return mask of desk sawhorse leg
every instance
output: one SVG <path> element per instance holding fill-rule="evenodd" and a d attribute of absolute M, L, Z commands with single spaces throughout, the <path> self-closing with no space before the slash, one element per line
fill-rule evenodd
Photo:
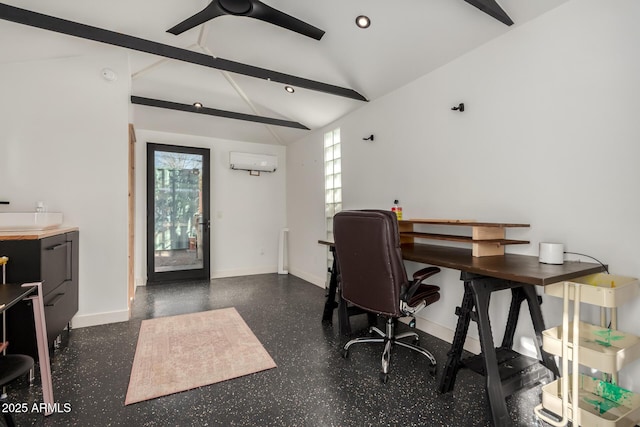
<path fill-rule="evenodd" d="M 330 250 L 333 254 L 333 261 L 332 266 L 330 270 L 330 279 L 328 292 L 327 297 L 324 308 L 322 320 L 324 322 L 332 322 L 333 311 L 337 304 L 335 300 L 337 289 L 337 279 L 338 273 L 337 268 L 337 264 L 335 256 L 335 248 L 331 245 Z"/>
<path fill-rule="evenodd" d="M 471 318 L 477 322 L 486 378 L 486 389 L 492 415 L 492 419 L 495 426 L 512 426 L 505 401 L 505 397 L 499 370 L 499 362 L 493 338 L 489 316 L 489 305 L 491 293 L 500 290 L 511 289 L 512 297 L 508 319 L 501 349 L 511 349 L 522 302 L 527 301 L 536 336 L 536 342 L 538 350 L 538 357 L 542 359 L 543 365 L 549 369 L 557 376 L 558 372 L 557 367 L 551 356 L 542 350 L 542 332 L 545 328 L 540 307 L 540 302 L 533 285 L 519 283 L 481 276 L 463 272 L 461 276 L 465 287 L 463 299 L 461 306 L 457 308 L 456 313 L 459 317 L 452 345 L 439 385 L 440 392 L 445 393 L 453 390 L 457 373 L 462 366 L 461 356 Z"/>
<path fill-rule="evenodd" d="M 347 335 L 351 333 L 351 329 L 349 319 L 349 314 L 347 306 L 343 299 L 339 295 L 339 303 L 336 302 L 336 295 L 339 294 L 338 287 L 339 268 L 336 258 L 334 246 L 330 246 L 330 250 L 333 254 L 333 262 L 330 271 L 330 279 L 328 292 L 323 313 L 322 322 L 332 322 L 333 310 L 337 307 L 339 311 L 338 315 L 339 329 L 340 333 Z"/>
<path fill-rule="evenodd" d="M 342 299 L 338 286 L 339 268 L 335 254 L 335 247 L 331 245 L 330 250 L 333 254 L 333 264 L 332 264 L 329 287 L 323 313 L 322 322 L 332 323 L 333 312 L 334 308 L 338 307 L 338 321 L 340 334 L 345 335 L 351 334 L 350 315 L 366 313 L 362 310 L 355 307 L 349 307 L 346 301 Z M 376 319 L 376 315 L 371 313 L 367 313 L 368 317 L 368 321 L 370 325 L 375 324 Z M 336 302 L 336 294 L 338 297 L 339 302 Z"/>

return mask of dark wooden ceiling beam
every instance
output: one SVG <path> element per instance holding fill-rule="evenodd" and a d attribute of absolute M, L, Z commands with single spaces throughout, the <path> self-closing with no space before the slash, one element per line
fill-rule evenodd
<path fill-rule="evenodd" d="M 498 4 L 495 0 L 463 0 L 472 5 L 489 15 L 503 23 L 509 26 L 513 25 L 514 22 L 512 20 L 508 15 Z"/>
<path fill-rule="evenodd" d="M 297 122 L 247 114 L 234 112 L 206 107 L 198 107 L 188 104 L 184 104 L 168 101 L 156 99 L 137 96 L 131 96 L 131 102 L 134 104 L 161 108 L 208 115 L 260 123 L 271 125 L 287 127 L 306 130 L 309 130 L 309 128 Z"/>
<path fill-rule="evenodd" d="M 143 52 L 221 70 L 284 84 L 362 101 L 368 101 L 365 97 L 354 90 L 249 65 L 212 56 L 112 31 L 50 16 L 0 3 L 0 19 L 73 36 Z"/>

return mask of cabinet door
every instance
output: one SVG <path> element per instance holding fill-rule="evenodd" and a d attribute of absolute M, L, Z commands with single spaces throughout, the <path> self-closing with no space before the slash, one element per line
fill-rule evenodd
<path fill-rule="evenodd" d="M 72 317 L 78 312 L 79 306 L 79 284 L 78 280 L 79 272 L 79 231 L 75 231 L 67 234 L 67 241 L 71 243 L 70 270 L 71 280 L 67 288 L 66 294 L 68 299 L 65 305 L 65 310 L 67 318 L 65 322 L 69 323 Z"/>
<path fill-rule="evenodd" d="M 43 296 L 46 296 L 64 282 L 71 279 L 71 257 L 72 243 L 67 241 L 66 233 L 65 234 L 49 237 L 41 240 L 41 274 L 43 285 Z"/>
<path fill-rule="evenodd" d="M 57 288 L 49 293 L 44 299 L 44 307 L 47 331 L 47 340 L 50 345 L 64 329 L 70 320 L 77 311 L 77 299 L 71 281 L 66 281 Z"/>
<path fill-rule="evenodd" d="M 43 298 L 47 330 L 48 341 L 50 345 L 64 329 L 78 310 L 78 276 L 79 232 L 73 232 L 58 236 L 57 240 L 52 240 L 42 245 L 43 259 L 47 256 L 52 265 L 48 272 L 43 263 L 43 277 L 49 277 L 49 284 L 45 289 L 43 284 Z M 51 288 L 52 284 L 58 281 L 62 281 L 55 289 Z"/>

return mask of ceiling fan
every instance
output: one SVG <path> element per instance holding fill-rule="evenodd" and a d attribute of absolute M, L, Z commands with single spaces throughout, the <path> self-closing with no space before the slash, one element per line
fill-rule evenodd
<path fill-rule="evenodd" d="M 292 16 L 271 7 L 258 0 L 214 0 L 200 12 L 199 12 L 171 28 L 167 32 L 178 35 L 190 29 L 216 17 L 226 15 L 245 16 L 261 20 L 290 30 L 315 39 L 320 40 L 325 32 L 322 30 Z"/>

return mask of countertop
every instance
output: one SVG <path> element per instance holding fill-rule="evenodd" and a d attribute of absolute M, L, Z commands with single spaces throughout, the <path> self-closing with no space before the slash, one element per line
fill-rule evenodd
<path fill-rule="evenodd" d="M 0 240 L 36 240 L 61 234 L 79 230 L 78 227 L 63 226 L 45 230 L 33 230 L 11 231 L 0 231 Z"/>

